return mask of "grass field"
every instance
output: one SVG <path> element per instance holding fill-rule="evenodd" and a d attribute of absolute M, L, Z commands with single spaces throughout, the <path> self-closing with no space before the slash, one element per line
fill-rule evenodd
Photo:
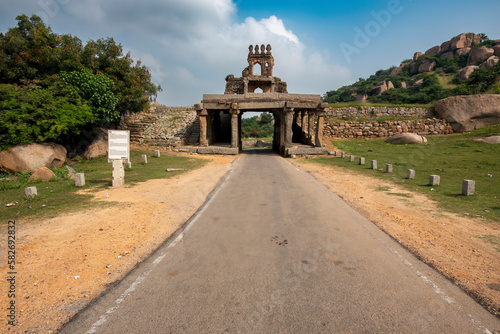
<path fill-rule="evenodd" d="M 495 126 L 473 132 L 468 134 L 428 137 L 428 144 L 394 145 L 386 143 L 384 139 L 362 140 L 333 140 L 334 145 L 346 152 L 346 158 L 332 157 L 307 160 L 309 162 L 329 166 L 339 166 L 360 173 L 394 182 L 403 186 L 410 190 L 427 194 L 430 198 L 437 201 L 444 210 L 460 214 L 466 214 L 473 217 L 480 216 L 492 221 L 500 222 L 500 144 L 490 144 L 473 140 L 473 138 L 495 135 L 500 135 L 500 124 Z M 461 196 L 462 183 L 464 179 L 476 180 L 475 195 L 471 196 Z M 439 186 L 429 186 L 429 175 L 440 175 L 442 181 Z M 415 179 L 406 179 L 407 169 L 413 169 L 417 172 Z M 392 164 L 394 169 L 393 173 L 385 173 L 385 164 Z M 371 160 L 377 160 L 378 170 L 371 170 Z M 359 157 L 365 157 L 366 165 L 359 165 Z M 348 154 L 356 156 L 355 162 L 349 162 Z M 378 191 L 390 191 L 382 188 Z"/>
<path fill-rule="evenodd" d="M 30 173 L 22 174 L 15 174 L 19 178 L 15 181 L 0 181 L 0 224 L 5 224 L 10 219 L 22 219 L 34 216 L 40 217 L 53 216 L 63 212 L 73 211 L 86 208 L 101 206 L 105 204 L 91 201 L 92 194 L 76 194 L 77 191 L 82 189 L 100 190 L 111 186 L 112 176 L 112 165 L 108 163 L 107 156 L 99 159 L 68 161 L 68 164 L 78 172 L 85 173 L 85 186 L 81 188 L 75 188 L 73 180 L 69 179 L 66 167 L 53 169 L 59 180 L 42 183 L 28 180 Z M 185 172 L 183 171 L 166 172 L 166 168 L 177 168 L 189 170 L 200 168 L 205 164 L 206 160 L 185 157 L 162 155 L 158 158 L 154 157 L 152 152 L 142 151 L 131 151 L 132 169 L 125 171 L 125 187 L 151 179 L 165 179 Z M 24 194 L 24 187 L 36 186 L 38 195 L 32 199 L 27 199 Z M 148 155 L 148 164 L 141 164 L 141 154 Z M 0 178 L 12 176 L 3 173 Z M 8 203 L 14 203 L 14 206 L 6 207 Z"/>

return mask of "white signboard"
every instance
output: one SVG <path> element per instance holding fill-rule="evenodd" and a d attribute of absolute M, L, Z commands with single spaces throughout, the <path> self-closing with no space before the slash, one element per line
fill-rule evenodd
<path fill-rule="evenodd" d="M 125 160 L 130 161 L 130 131 L 126 130 L 108 130 L 108 161 L 117 160 Z"/>

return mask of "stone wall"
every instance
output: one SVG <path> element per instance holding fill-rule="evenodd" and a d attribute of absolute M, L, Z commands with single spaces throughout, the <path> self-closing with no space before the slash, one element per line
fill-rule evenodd
<path fill-rule="evenodd" d="M 197 116 L 196 112 L 193 107 L 185 108 L 173 108 L 161 106 L 152 106 L 146 111 L 125 115 L 122 119 L 120 129 L 126 130 L 130 130 L 131 136 L 131 142 L 136 143 L 140 143 L 163 146 L 175 145 L 182 145 L 185 137 L 189 135 L 190 129 Z"/>
<path fill-rule="evenodd" d="M 323 132 L 324 136 L 342 138 L 367 138 L 388 137 L 398 133 L 417 133 L 423 135 L 443 135 L 453 133 L 452 127 L 443 120 L 432 118 L 427 119 L 394 121 L 370 121 L 366 122 L 352 121 L 325 121 L 323 128 Z"/>
<path fill-rule="evenodd" d="M 406 107 L 385 107 L 363 106 L 352 106 L 354 107 L 334 108 L 330 107 L 330 111 L 326 113 L 326 118 L 365 118 L 374 119 L 380 117 L 400 117 L 423 118 L 428 118 L 433 117 L 432 111 L 426 108 Z"/>

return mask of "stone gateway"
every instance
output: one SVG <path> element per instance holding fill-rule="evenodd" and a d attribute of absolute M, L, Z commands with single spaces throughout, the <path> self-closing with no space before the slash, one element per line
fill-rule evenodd
<path fill-rule="evenodd" d="M 242 77 L 236 79 L 233 74 L 226 77 L 226 86 L 224 94 L 204 94 L 201 103 L 195 105 L 200 122 L 200 139 L 198 152 L 209 154 L 237 154 L 242 150 L 241 131 L 241 121 L 243 112 L 271 112 L 274 117 L 273 149 L 285 156 L 301 154 L 327 154 L 327 149 L 323 147 L 323 123 L 325 114 L 328 110 L 328 104 L 322 101 L 320 95 L 302 94 L 288 94 L 287 89 L 287 84 L 277 77 L 273 76 L 274 59 L 272 55 L 270 45 L 253 46 L 249 46 L 248 65 L 242 72 Z M 260 72 L 255 70 L 260 66 Z"/>

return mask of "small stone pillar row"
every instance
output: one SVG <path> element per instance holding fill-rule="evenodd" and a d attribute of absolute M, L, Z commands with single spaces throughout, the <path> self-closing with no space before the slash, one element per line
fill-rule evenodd
<path fill-rule="evenodd" d="M 315 146 L 318 147 L 323 147 L 323 125 L 324 121 L 325 111 L 321 110 L 321 111 L 317 113 L 318 118 L 316 127 Z"/>
<path fill-rule="evenodd" d="M 231 107 L 230 114 L 231 112 L 231 147 L 234 148 L 238 148 L 239 146 L 239 118 L 238 116 L 239 112 L 237 103 L 233 103 Z"/>
<path fill-rule="evenodd" d="M 292 108 L 284 110 L 286 114 L 285 119 L 285 148 L 291 147 L 292 145 L 293 130 L 292 125 L 293 127 L 294 109 Z"/>
<path fill-rule="evenodd" d="M 206 109 L 202 109 L 199 111 L 200 127 L 200 146 L 208 146 L 207 133 L 207 117 L 208 113 Z"/>

